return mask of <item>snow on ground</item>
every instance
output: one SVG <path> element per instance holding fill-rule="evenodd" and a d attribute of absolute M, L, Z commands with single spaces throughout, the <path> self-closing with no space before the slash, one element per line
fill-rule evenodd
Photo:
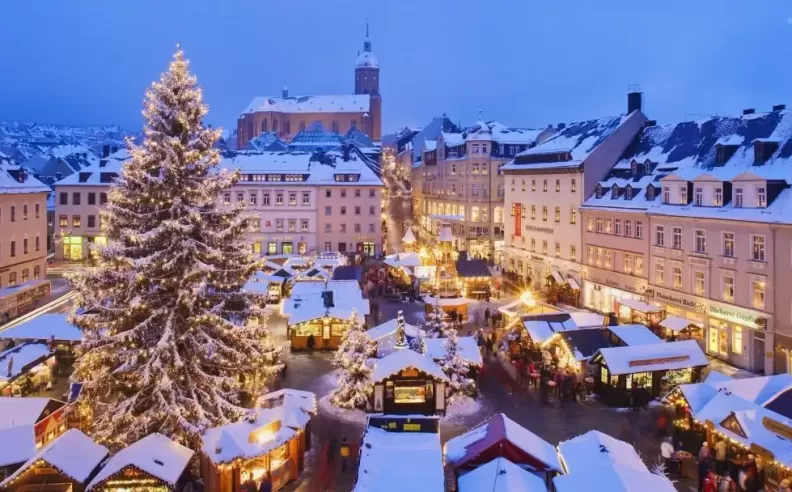
<path fill-rule="evenodd" d="M 330 400 L 331 395 L 327 394 L 319 399 L 319 411 L 324 414 L 331 416 L 340 421 L 355 424 L 365 423 L 367 418 L 367 413 L 361 410 L 355 409 L 346 409 L 338 407 L 332 404 Z"/>
<path fill-rule="evenodd" d="M 466 396 L 461 395 L 452 398 L 446 410 L 446 415 L 441 419 L 445 421 L 461 421 L 480 413 L 485 409 L 485 406 L 480 398 L 476 399 Z"/>

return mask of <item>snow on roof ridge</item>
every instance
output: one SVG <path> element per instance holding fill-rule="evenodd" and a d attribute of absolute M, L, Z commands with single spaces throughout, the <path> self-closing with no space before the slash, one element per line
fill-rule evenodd
<path fill-rule="evenodd" d="M 412 367 L 441 380 L 448 381 L 448 378 L 442 370 L 443 369 L 429 357 L 425 355 L 417 353 L 409 349 L 401 349 L 395 351 L 388 355 L 377 361 L 371 378 L 372 382 L 379 382 L 401 370 L 408 367 Z"/>
<path fill-rule="evenodd" d="M 345 94 L 341 95 L 318 95 L 281 97 L 273 96 L 256 96 L 242 112 L 244 114 L 267 111 L 287 113 L 317 113 L 340 112 L 366 112 L 370 110 L 370 94 Z"/>

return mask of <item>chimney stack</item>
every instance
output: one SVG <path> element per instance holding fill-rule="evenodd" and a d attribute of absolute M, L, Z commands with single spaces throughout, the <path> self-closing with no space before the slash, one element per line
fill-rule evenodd
<path fill-rule="evenodd" d="M 108 157 L 110 153 L 110 145 L 103 145 L 102 156 L 103 157 Z"/>
<path fill-rule="evenodd" d="M 744 115 L 748 115 L 756 113 L 754 108 L 747 108 L 749 109 L 744 109 L 742 114 Z"/>
<path fill-rule="evenodd" d="M 283 99 L 288 98 L 288 90 L 287 86 L 284 86 L 282 90 L 282 97 L 285 98 Z"/>
<path fill-rule="evenodd" d="M 630 114 L 635 111 L 638 110 L 638 111 L 642 110 L 642 92 L 628 92 L 628 109 L 627 114 Z"/>
<path fill-rule="evenodd" d="M 786 109 L 786 105 L 784 104 L 780 104 L 778 105 L 774 105 L 772 108 L 773 111 L 782 111 Z"/>

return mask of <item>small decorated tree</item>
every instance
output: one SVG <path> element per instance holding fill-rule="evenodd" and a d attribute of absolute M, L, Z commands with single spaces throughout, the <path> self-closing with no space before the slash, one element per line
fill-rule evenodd
<path fill-rule="evenodd" d="M 350 319 L 350 324 L 334 357 L 334 365 L 340 370 L 339 387 L 332 394 L 330 400 L 333 405 L 343 408 L 368 409 L 372 387 L 371 379 L 372 369 L 367 360 L 375 349 L 375 344 L 365 332 L 357 315 L 354 311 Z"/>
<path fill-rule="evenodd" d="M 456 329 L 448 325 L 443 332 L 443 337 L 445 341 L 445 355 L 440 365 L 450 381 L 449 385 L 451 396 L 462 394 L 469 396 L 474 396 L 477 391 L 475 383 L 469 376 L 469 366 L 462 356 L 459 346 L 459 337 Z"/>
<path fill-rule="evenodd" d="M 447 316 L 447 315 L 438 304 L 434 304 L 433 311 L 427 314 L 427 320 L 424 326 L 427 336 L 431 338 L 440 338 L 444 336 L 444 332 L 449 328 L 450 324 L 444 320 Z"/>

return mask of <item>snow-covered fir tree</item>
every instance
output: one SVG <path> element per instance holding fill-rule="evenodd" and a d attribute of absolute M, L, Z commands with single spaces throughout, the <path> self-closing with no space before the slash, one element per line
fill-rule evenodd
<path fill-rule="evenodd" d="M 98 266 L 72 276 L 78 310 L 70 318 L 85 333 L 72 379 L 83 384 L 79 402 L 93 409 L 93 438 L 117 449 L 157 431 L 197 450 L 203 429 L 239 420 L 250 412 L 245 406 L 268 385 L 279 370 L 279 350 L 272 345 L 260 308 L 263 300 L 240 290 L 259 265 L 243 239 L 250 220 L 240 208 L 216 209 L 216 199 L 239 179 L 238 173 L 218 171 L 219 154 L 213 147 L 221 132 L 203 127 L 202 121 L 207 112 L 196 77 L 190 73 L 182 51 L 178 49 L 167 71 L 146 91 L 144 137 L 140 146 L 128 141 L 130 157 L 110 191 L 108 203 L 100 213 L 108 244 L 96 249 Z"/>
<path fill-rule="evenodd" d="M 334 357 L 334 365 L 340 370 L 339 387 L 332 393 L 330 400 L 333 405 L 343 408 L 367 409 L 369 405 L 369 399 L 373 389 L 371 381 L 372 368 L 368 361 L 369 357 L 376 351 L 375 343 L 364 330 L 356 312 L 352 313 L 348 329 L 344 335 Z"/>
<path fill-rule="evenodd" d="M 445 354 L 440 364 L 444 372 L 450 381 L 449 385 L 451 396 L 462 394 L 472 396 L 477 392 L 475 383 L 469 376 L 469 366 L 462 356 L 459 346 L 459 338 L 457 330 L 448 323 L 442 333 L 444 341 Z"/>
<path fill-rule="evenodd" d="M 439 338 L 444 336 L 444 333 L 451 324 L 444 320 L 448 317 L 446 314 L 438 304 L 435 304 L 432 311 L 426 315 L 426 321 L 423 327 L 428 337 L 433 338 Z"/>

